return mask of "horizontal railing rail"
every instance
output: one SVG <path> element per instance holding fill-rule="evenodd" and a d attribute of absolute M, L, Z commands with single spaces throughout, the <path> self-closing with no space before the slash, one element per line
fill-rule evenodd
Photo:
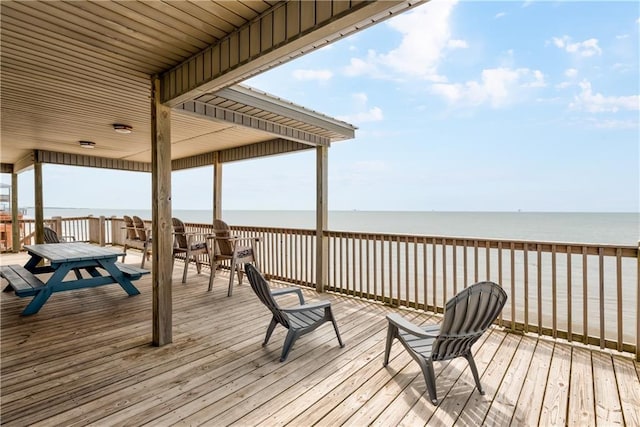
<path fill-rule="evenodd" d="M 479 281 L 489 280 L 500 284 L 510 297 L 497 323 L 515 332 L 534 333 L 632 353 L 639 355 L 640 325 L 638 302 L 640 292 L 639 247 L 631 246 L 435 236 L 327 231 L 323 234 L 328 242 L 328 266 L 326 290 L 392 305 L 443 313 L 446 301 L 462 289 Z M 258 264 L 267 278 L 311 287 L 316 287 L 316 230 L 243 226 L 232 226 L 233 233 L 243 237 L 260 238 L 257 253 Z M 124 223 L 121 218 L 72 217 L 45 220 L 64 235 L 75 236 L 76 240 L 104 244 L 123 245 L 125 236 Z M 20 228 L 25 244 L 35 230 L 33 220 L 21 220 Z M 213 233 L 212 224 L 186 223 L 188 232 Z"/>

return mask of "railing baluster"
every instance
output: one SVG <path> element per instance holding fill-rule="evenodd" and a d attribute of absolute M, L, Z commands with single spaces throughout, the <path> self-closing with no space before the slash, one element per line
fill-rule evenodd
<path fill-rule="evenodd" d="M 523 248 L 523 273 L 524 295 L 524 332 L 527 333 L 529 332 L 529 286 L 528 263 L 528 243 L 524 243 Z"/>
<path fill-rule="evenodd" d="M 515 246 L 514 242 L 510 242 L 510 262 L 511 300 L 511 328 L 514 332 L 516 329 L 516 301 L 515 274 Z"/>
<path fill-rule="evenodd" d="M 604 297 L 604 252 L 602 247 L 598 248 L 599 272 L 599 303 L 600 325 L 600 347 L 605 349 L 605 320 Z"/>
<path fill-rule="evenodd" d="M 572 258 L 572 247 L 569 245 L 567 245 L 567 262 L 566 260 L 567 268 L 567 326 L 567 337 L 569 342 L 571 342 L 573 337 L 572 336 Z"/>

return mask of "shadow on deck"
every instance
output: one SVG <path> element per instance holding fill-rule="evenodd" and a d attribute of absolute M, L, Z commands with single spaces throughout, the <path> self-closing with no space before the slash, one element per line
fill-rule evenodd
<path fill-rule="evenodd" d="M 6 292 L 1 295 L 1 423 L 8 425 L 87 425 L 168 425 L 172 424 L 249 425 L 413 425 L 509 425 L 604 425 L 617 424 L 640 425 L 640 397 L 639 366 L 630 357 L 570 345 L 564 342 L 505 333 L 494 327 L 473 348 L 486 395 L 478 394 L 464 359 L 436 364 L 437 389 L 441 404 L 436 408 L 429 403 L 420 369 L 396 342 L 388 369 L 382 367 L 386 325 L 385 316 L 392 308 L 328 293 L 320 296 L 331 300 L 346 348 L 339 348 L 330 323 L 299 339 L 285 363 L 278 362 L 284 337 L 284 329 L 277 328 L 267 348 L 261 346 L 270 316 L 245 282 L 236 288 L 232 298 L 226 298 L 227 275 L 218 275 L 212 293 L 207 293 L 208 275 L 190 272 L 186 286 L 180 283 L 181 268 L 175 267 L 173 293 L 173 344 L 159 348 L 151 347 L 151 279 L 148 275 L 135 282 L 142 294 L 131 298 L 117 285 L 54 294 L 39 313 L 25 318 L 19 315 L 28 301 Z M 417 323 L 438 322 L 441 317 L 405 311 Z M 25 255 L 3 255 L 2 264 L 22 263 Z M 310 300 L 319 296 L 313 290 L 303 291 Z M 132 257 L 126 260 L 134 265 L 140 261 Z"/>

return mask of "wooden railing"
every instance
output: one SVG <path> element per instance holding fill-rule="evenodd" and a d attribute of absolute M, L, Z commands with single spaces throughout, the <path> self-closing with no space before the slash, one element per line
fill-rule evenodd
<path fill-rule="evenodd" d="M 640 338 L 640 303 L 639 248 L 635 246 L 602 245 L 577 243 L 529 241 L 327 231 L 324 236 L 328 239 L 328 279 L 324 289 L 387 304 L 441 313 L 448 299 L 470 284 L 485 280 L 498 282 L 510 297 L 498 322 L 514 332 L 535 333 L 636 354 L 636 359 L 640 360 L 638 345 Z M 239 226 L 232 226 L 233 233 L 245 237 L 261 237 L 257 258 L 261 269 L 268 278 L 315 288 L 316 230 Z M 79 217 L 75 218 L 54 218 L 45 221 L 63 235 L 75 236 L 76 240 L 103 244 L 124 245 L 124 223 L 121 218 Z M 186 223 L 188 231 L 213 233 L 212 224 Z M 24 236 L 32 235 L 35 228 L 32 220 L 21 221 L 21 229 Z"/>

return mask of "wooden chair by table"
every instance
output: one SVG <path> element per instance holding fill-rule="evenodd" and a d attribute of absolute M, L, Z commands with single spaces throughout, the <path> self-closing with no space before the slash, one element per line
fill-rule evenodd
<path fill-rule="evenodd" d="M 59 237 L 56 231 L 49 227 L 44 226 L 44 243 L 58 243 L 71 242 L 75 241 L 75 236 L 65 236 Z"/>
<path fill-rule="evenodd" d="M 281 325 L 288 330 L 283 347 L 280 362 L 284 362 L 297 338 L 314 330 L 325 322 L 332 322 L 340 347 L 345 347 L 341 339 L 336 321 L 332 313 L 330 301 L 322 301 L 306 304 L 300 288 L 287 288 L 271 290 L 267 281 L 257 269 L 251 264 L 245 264 L 244 268 L 252 288 L 263 304 L 272 312 L 273 316 L 267 330 L 263 346 L 267 344 L 277 324 Z M 281 308 L 273 297 L 296 292 L 300 305 L 288 308 Z"/>
<path fill-rule="evenodd" d="M 179 218 L 172 218 L 172 222 L 174 231 L 174 244 L 172 261 L 174 264 L 176 258 L 184 259 L 185 264 L 183 274 L 182 283 L 186 283 L 187 272 L 189 263 L 192 259 L 195 261 L 198 274 L 201 274 L 201 263 L 200 256 L 205 254 L 210 263 L 210 252 L 207 239 L 208 233 L 195 233 L 187 232 L 184 224 Z M 210 284 L 211 287 L 211 279 Z"/>
<path fill-rule="evenodd" d="M 122 262 L 124 262 L 128 248 L 134 248 L 142 251 L 142 259 L 140 268 L 144 268 L 145 261 L 150 258 L 150 247 L 151 245 L 150 232 L 145 228 L 144 223 L 140 218 L 136 216 L 132 217 L 125 215 L 123 217 L 125 225 L 124 227 L 125 231 L 124 256 L 123 254 Z"/>
<path fill-rule="evenodd" d="M 388 366 L 390 352 L 393 340 L 397 338 L 412 357 L 420 366 L 424 376 L 428 392 L 432 403 L 437 406 L 437 399 L 435 377 L 433 365 L 433 361 L 443 361 L 459 357 L 466 358 L 470 367 L 480 394 L 484 394 L 471 350 L 472 346 L 498 317 L 504 306 L 508 296 L 500 286 L 492 282 L 479 282 L 463 290 L 447 302 L 442 325 L 417 326 L 395 313 L 387 315 L 388 329 L 383 366 Z"/>
<path fill-rule="evenodd" d="M 214 222 L 214 235 L 215 243 L 214 248 L 212 270 L 209 286 L 209 291 L 212 291 L 213 280 L 218 266 L 225 261 L 230 261 L 230 274 L 228 290 L 228 296 L 232 296 L 234 271 L 236 271 L 238 276 L 239 284 L 242 284 L 243 274 L 243 267 L 245 263 L 254 263 L 258 269 L 257 260 L 256 243 L 261 240 L 258 237 L 246 238 L 239 236 L 231 236 L 229 227 L 224 221 L 216 219 Z"/>

